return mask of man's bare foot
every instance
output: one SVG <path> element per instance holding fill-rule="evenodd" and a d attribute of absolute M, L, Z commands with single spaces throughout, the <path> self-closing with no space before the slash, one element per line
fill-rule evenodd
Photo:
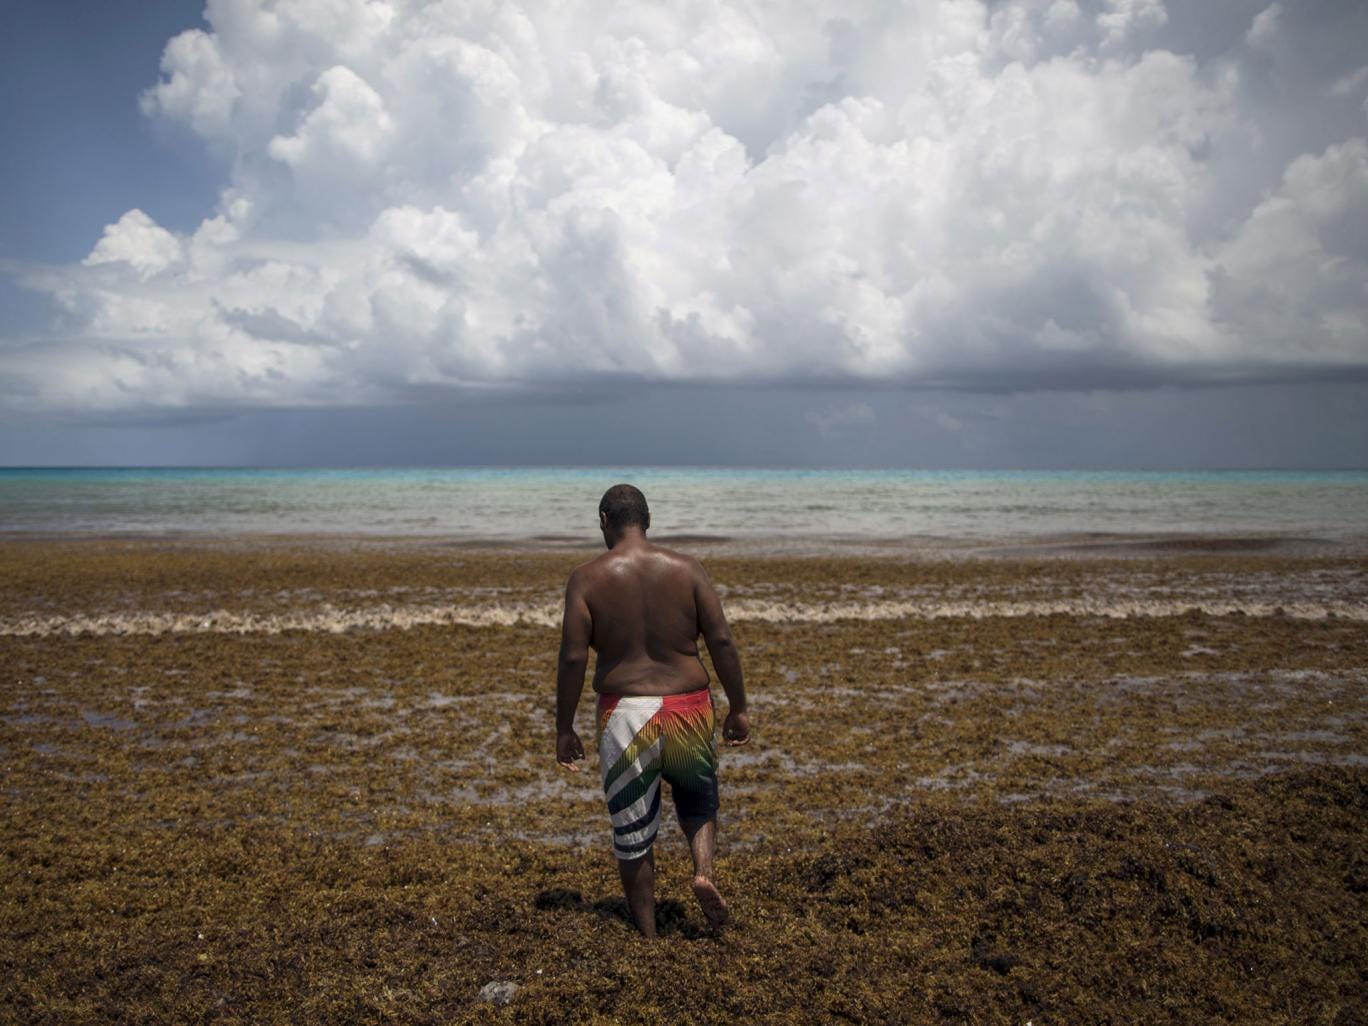
<path fill-rule="evenodd" d="M 707 877 L 695 876 L 693 883 L 693 891 L 711 927 L 718 928 L 724 925 L 729 917 L 727 905 L 717 889 Z"/>

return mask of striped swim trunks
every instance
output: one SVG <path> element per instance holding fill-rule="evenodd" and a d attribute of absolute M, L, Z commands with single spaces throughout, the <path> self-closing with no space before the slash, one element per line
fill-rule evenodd
<path fill-rule="evenodd" d="M 678 816 L 682 819 L 714 817 L 718 807 L 716 772 L 717 757 L 714 729 L 715 722 L 711 691 L 705 687 L 688 693 L 663 696 L 599 695 L 597 710 L 597 738 L 602 780 L 612 822 L 614 855 L 621 860 L 635 859 L 649 853 L 659 827 L 661 778 L 669 783 Z"/>

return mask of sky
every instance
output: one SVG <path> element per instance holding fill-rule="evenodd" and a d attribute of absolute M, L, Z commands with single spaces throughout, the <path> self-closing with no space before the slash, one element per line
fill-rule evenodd
<path fill-rule="evenodd" d="M 0 465 L 692 464 L 1063 468 L 1368 467 L 1368 4 L 1131 0 L 452 3 L 447 0 L 121 0 L 25 2 L 12 5 L 0 56 L 0 128 L 7 143 L 0 188 Z"/>

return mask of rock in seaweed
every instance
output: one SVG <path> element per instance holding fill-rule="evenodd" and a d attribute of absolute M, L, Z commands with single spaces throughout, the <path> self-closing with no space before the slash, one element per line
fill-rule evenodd
<path fill-rule="evenodd" d="M 478 996 L 480 1000 L 499 1005 L 506 1005 L 510 1003 L 519 988 L 517 984 L 511 981 L 492 981 L 481 988 Z"/>

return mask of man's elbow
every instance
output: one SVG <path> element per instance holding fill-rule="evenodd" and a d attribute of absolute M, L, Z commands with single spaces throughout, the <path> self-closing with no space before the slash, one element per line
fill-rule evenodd
<path fill-rule="evenodd" d="M 586 666 L 588 659 L 587 652 L 562 651 L 559 656 L 559 666 L 568 670 L 573 670 L 582 668 Z"/>
<path fill-rule="evenodd" d="M 709 652 L 715 655 L 719 652 L 736 649 L 730 630 L 723 629 L 718 631 L 710 632 L 705 637 Z"/>

